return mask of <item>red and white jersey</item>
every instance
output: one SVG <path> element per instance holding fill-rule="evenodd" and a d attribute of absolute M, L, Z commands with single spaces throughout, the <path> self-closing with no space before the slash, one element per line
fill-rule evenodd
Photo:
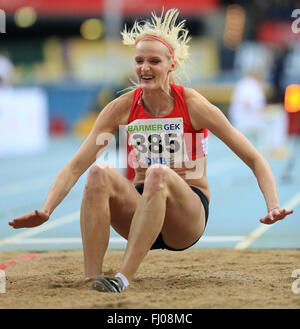
<path fill-rule="evenodd" d="M 195 130 L 192 125 L 185 100 L 184 87 L 173 84 L 170 85 L 174 99 L 174 108 L 168 115 L 161 117 L 154 117 L 147 113 L 142 104 L 142 89 L 139 88 L 135 90 L 127 126 L 127 131 L 129 135 L 129 143 L 133 148 L 136 159 L 140 164 L 149 165 L 156 163 L 171 165 L 181 162 L 198 159 L 207 155 L 208 141 L 208 131 L 205 127 L 199 130 Z"/>

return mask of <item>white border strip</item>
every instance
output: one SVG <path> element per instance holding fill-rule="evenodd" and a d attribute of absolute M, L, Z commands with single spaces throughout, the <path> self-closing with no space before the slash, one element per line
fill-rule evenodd
<path fill-rule="evenodd" d="M 253 231 L 243 240 L 236 245 L 234 249 L 240 250 L 244 250 L 245 249 L 252 243 L 256 240 L 264 233 L 272 227 L 275 224 L 271 225 L 262 224 L 259 226 Z M 290 210 L 296 207 L 300 202 L 300 192 L 299 192 L 290 200 L 282 207 L 283 209 Z"/>

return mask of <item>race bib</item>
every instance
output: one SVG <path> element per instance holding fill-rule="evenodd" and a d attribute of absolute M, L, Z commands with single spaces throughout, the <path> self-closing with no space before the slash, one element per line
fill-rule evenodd
<path fill-rule="evenodd" d="M 137 160 L 139 164 L 145 167 L 155 164 L 162 164 L 169 165 L 184 162 L 188 160 L 184 138 L 184 133 L 183 118 L 161 118 L 157 119 L 138 119 L 127 125 L 127 130 L 129 134 L 129 142 L 132 146 Z"/>

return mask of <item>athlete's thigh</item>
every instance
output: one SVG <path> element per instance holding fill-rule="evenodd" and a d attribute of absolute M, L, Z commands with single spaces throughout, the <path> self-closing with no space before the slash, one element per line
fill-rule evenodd
<path fill-rule="evenodd" d="M 205 211 L 202 203 L 199 197 L 183 179 L 170 168 L 168 178 L 168 196 L 166 208 L 166 212 L 164 224 L 162 229 L 162 233 L 165 241 L 169 246 L 176 248 L 183 248 L 191 244 L 199 238 L 203 232 L 205 227 Z"/>
<path fill-rule="evenodd" d="M 125 177 L 115 168 L 111 167 L 105 168 L 108 179 L 109 184 L 108 188 L 111 189 L 109 201 L 111 225 L 118 234 L 127 239 L 130 230 L 131 222 L 133 216 L 141 196 L 136 190 L 133 184 Z"/>

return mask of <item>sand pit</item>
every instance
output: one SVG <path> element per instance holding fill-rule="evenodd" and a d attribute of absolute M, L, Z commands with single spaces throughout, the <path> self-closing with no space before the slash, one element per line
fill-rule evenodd
<path fill-rule="evenodd" d="M 121 294 L 110 294 L 100 293 L 91 289 L 91 282 L 83 283 L 83 262 L 82 251 L 57 251 L 41 252 L 33 259 L 24 260 L 9 266 L 5 269 L 6 281 L 6 292 L 0 294 L 0 309 L 62 309 L 79 308 L 89 309 L 93 308 L 106 309 L 157 309 L 161 308 L 174 309 L 265 308 L 300 308 L 300 295 L 293 292 L 291 287 L 296 278 L 292 278 L 292 272 L 300 267 L 300 250 L 282 250 L 278 249 L 258 250 L 253 249 L 242 251 L 227 249 L 192 249 L 181 252 L 163 251 L 157 250 L 149 252 L 129 288 Z M 111 275 L 117 272 L 122 261 L 123 251 L 112 250 L 107 253 L 103 269 L 105 275 Z M 12 259 L 26 255 L 30 251 L 15 252 L 0 252 L 0 264 Z"/>

